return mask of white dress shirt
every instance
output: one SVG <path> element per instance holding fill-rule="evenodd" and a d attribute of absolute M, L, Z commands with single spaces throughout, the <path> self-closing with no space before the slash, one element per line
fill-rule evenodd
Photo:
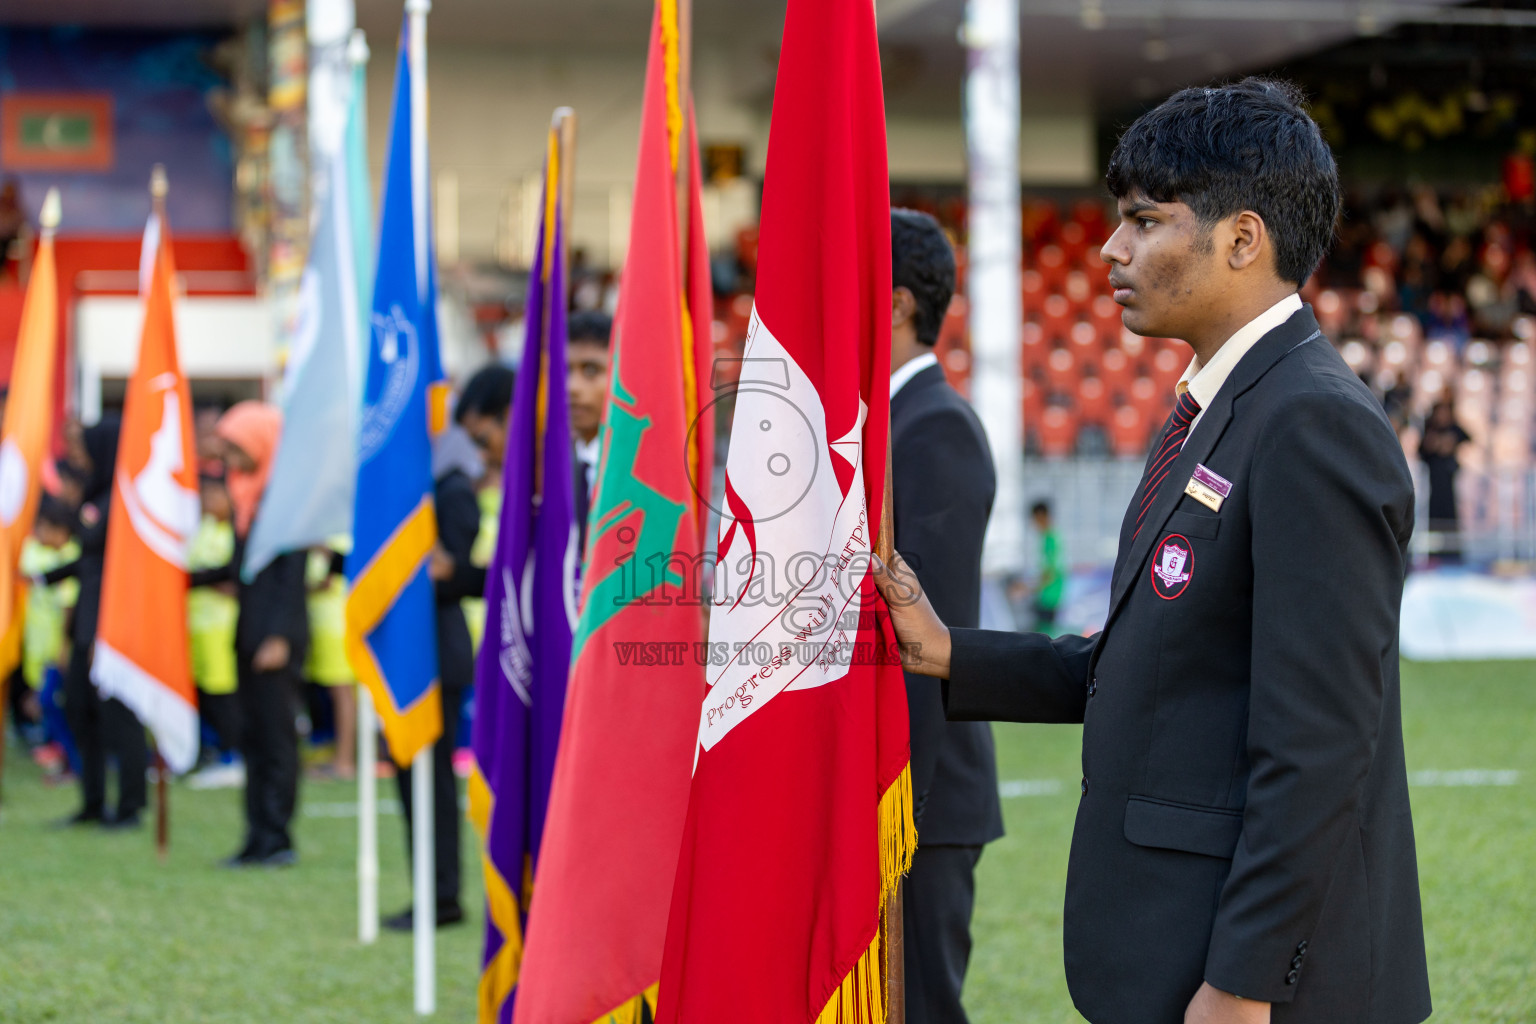
<path fill-rule="evenodd" d="M 596 466 L 600 455 L 601 433 L 599 431 L 590 442 L 583 442 L 579 437 L 574 439 L 574 453 L 582 467 L 586 490 L 590 496 L 593 487 Z"/>
<path fill-rule="evenodd" d="M 890 397 L 894 398 L 899 390 L 918 373 L 930 366 L 938 365 L 937 355 L 932 351 L 927 351 L 911 359 L 892 372 L 890 379 Z"/>
<path fill-rule="evenodd" d="M 1292 315 L 1304 306 L 1299 294 L 1292 293 L 1272 306 L 1234 333 L 1218 350 L 1207 365 L 1201 366 L 1198 356 L 1193 358 L 1179 381 L 1178 392 L 1187 391 L 1193 395 L 1201 410 L 1193 420 L 1186 435 L 1186 444 L 1233 369 L 1254 345 L 1269 332 L 1289 320 Z"/>

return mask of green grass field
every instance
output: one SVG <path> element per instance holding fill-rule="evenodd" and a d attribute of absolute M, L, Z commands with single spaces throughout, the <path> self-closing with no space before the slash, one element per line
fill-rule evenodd
<path fill-rule="evenodd" d="M 344 816 L 355 794 L 350 783 L 307 784 L 297 836 L 303 862 L 290 872 L 226 873 L 212 865 L 238 845 L 239 793 L 173 791 L 174 845 L 168 864 L 157 863 L 148 831 L 125 835 L 49 830 L 47 822 L 73 809 L 74 792 L 44 788 L 33 765 L 9 753 L 0 823 L 0 1022 L 7 1024 L 233 1024 L 382 1024 L 412 1021 L 410 940 L 388 932 L 368 949 L 355 943 L 355 817 Z M 1405 718 L 1436 1016 L 1448 1024 L 1536 1021 L 1536 688 L 1536 664 L 1405 666 Z M 1077 730 L 1063 727 L 999 726 L 999 762 L 1006 793 L 1007 837 L 989 848 L 982 862 L 968 1002 L 975 1024 L 1080 1022 L 1065 991 L 1060 952 L 1062 886 L 1079 773 Z M 480 929 L 477 924 L 439 933 L 439 1020 L 472 1022 Z M 381 817 L 382 905 L 387 913 L 408 902 L 401 819 Z M 467 902 L 479 920 L 479 883 L 473 860 L 466 856 Z M 1514 776 L 1474 776 L 1475 771 L 1517 772 Z"/>

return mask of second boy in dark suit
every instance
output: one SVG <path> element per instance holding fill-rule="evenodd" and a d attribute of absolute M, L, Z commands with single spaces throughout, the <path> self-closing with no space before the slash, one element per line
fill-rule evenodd
<path fill-rule="evenodd" d="M 891 422 L 895 547 L 917 571 L 926 593 L 945 620 L 974 627 L 979 621 L 982 543 L 995 492 L 995 472 L 981 423 L 966 401 L 948 384 L 932 349 L 955 286 L 954 255 L 937 222 L 924 213 L 897 209 L 892 214 L 893 272 Z M 946 722 L 939 687 L 933 679 L 909 673 L 907 683 L 911 731 L 911 759 L 918 846 L 905 887 L 906 1018 L 909 1024 L 964 1024 L 961 991 L 971 948 L 970 923 L 974 901 L 974 871 L 985 844 L 1003 835 L 991 727 L 983 722 Z"/>

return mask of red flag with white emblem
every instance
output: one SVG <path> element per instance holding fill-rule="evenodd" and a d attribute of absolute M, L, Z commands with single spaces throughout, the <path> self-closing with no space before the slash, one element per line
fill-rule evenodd
<path fill-rule="evenodd" d="M 885 1021 L 883 910 L 913 850 L 906 694 L 886 611 L 875 590 L 869 555 L 880 524 L 887 450 L 891 272 L 889 182 L 874 8 L 867 0 L 789 0 L 781 52 L 762 205 L 758 292 L 742 365 L 726 473 L 710 639 L 709 689 L 701 712 L 690 801 L 663 962 L 658 1022 Z"/>

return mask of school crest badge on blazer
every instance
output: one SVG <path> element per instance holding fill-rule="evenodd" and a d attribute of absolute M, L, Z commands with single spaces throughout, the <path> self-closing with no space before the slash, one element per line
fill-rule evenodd
<path fill-rule="evenodd" d="M 1160 546 L 1152 568 L 1152 577 L 1155 590 L 1159 597 L 1170 600 L 1179 597 L 1187 587 L 1192 575 L 1192 549 L 1189 541 L 1181 535 L 1173 534 L 1164 539 Z"/>

